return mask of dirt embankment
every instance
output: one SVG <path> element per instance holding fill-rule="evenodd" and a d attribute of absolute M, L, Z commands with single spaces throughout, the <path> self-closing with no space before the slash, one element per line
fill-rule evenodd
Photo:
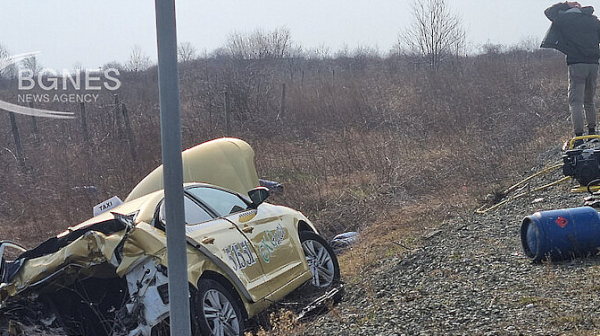
<path fill-rule="evenodd" d="M 596 335 L 600 327 L 600 258 L 579 259 L 571 261 L 534 264 L 521 252 L 520 227 L 523 217 L 538 211 L 581 206 L 586 195 L 570 193 L 573 183 L 567 182 L 513 201 L 485 214 L 441 223 L 437 232 L 421 237 L 421 247 L 393 256 L 382 256 L 376 267 L 364 272 L 347 285 L 348 293 L 344 300 L 333 312 L 310 323 L 301 334 L 307 335 Z M 556 180 L 562 177 L 561 171 L 557 170 L 539 183 Z"/>

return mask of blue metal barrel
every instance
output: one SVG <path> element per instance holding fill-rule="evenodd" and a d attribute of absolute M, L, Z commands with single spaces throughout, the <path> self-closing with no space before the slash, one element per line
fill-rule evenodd
<path fill-rule="evenodd" d="M 554 261 L 569 259 L 576 257 L 595 255 L 600 247 L 600 217 L 597 211 L 590 207 L 580 207 L 538 212 L 524 218 L 521 227 L 521 241 L 525 254 L 535 262 L 548 258 Z"/>

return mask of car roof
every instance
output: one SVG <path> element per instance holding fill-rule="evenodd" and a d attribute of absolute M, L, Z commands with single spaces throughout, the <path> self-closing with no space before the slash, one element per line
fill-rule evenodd
<path fill-rule="evenodd" d="M 137 212 L 135 219 L 135 223 L 145 222 L 150 224 L 153 219 L 157 207 L 164 197 L 164 190 L 162 189 L 149 194 L 124 203 L 112 209 L 90 219 L 73 227 L 71 227 L 66 231 L 72 231 L 80 228 L 86 226 L 108 220 L 113 219 L 112 212 L 127 215 Z M 252 202 L 247 196 L 239 193 L 222 187 L 206 183 L 189 182 L 184 184 L 184 189 L 195 187 L 207 187 L 221 190 L 233 193 L 243 198 L 248 202 Z"/>

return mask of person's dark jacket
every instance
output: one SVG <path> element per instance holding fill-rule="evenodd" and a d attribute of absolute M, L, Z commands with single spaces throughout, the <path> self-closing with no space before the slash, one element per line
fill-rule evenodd
<path fill-rule="evenodd" d="M 581 8 L 579 12 L 566 11 L 570 9 L 568 3 L 558 3 L 545 10 L 545 14 L 552 23 L 541 45 L 542 48 L 554 48 L 566 54 L 567 58 L 567 64 L 583 63 L 592 64 L 597 64 L 600 57 L 600 51 L 599 47 L 600 39 L 600 21 L 593 15 L 594 9 L 590 6 Z"/>

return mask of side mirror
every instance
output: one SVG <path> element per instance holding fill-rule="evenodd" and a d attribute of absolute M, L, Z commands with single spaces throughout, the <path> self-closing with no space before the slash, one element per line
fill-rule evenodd
<path fill-rule="evenodd" d="M 258 187 L 249 191 L 248 194 L 249 196 L 252 201 L 251 207 L 256 208 L 261 204 L 269 197 L 270 193 L 268 188 L 264 187 Z"/>

